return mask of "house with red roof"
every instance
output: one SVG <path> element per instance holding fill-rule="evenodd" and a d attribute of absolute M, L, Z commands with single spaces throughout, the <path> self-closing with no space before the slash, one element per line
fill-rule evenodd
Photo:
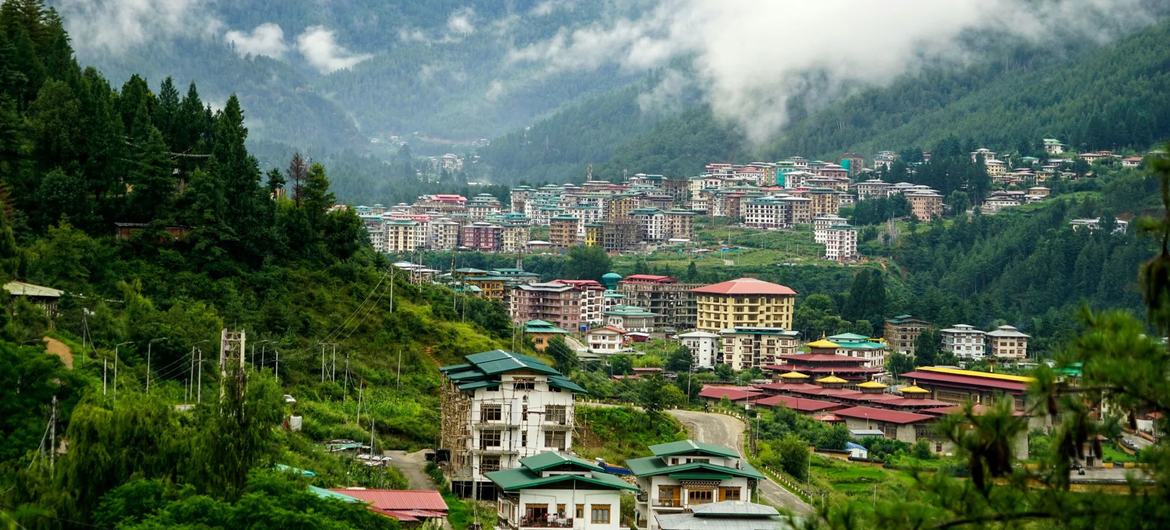
<path fill-rule="evenodd" d="M 749 409 L 754 401 L 766 397 L 763 392 L 753 387 L 743 386 L 704 385 L 699 394 L 700 398 L 710 402 L 721 402 L 724 398 L 735 404 L 741 405 Z"/>
<path fill-rule="evenodd" d="M 712 332 L 738 327 L 773 327 L 785 329 L 792 329 L 796 292 L 787 286 L 747 277 L 695 288 L 690 291 L 696 295 L 697 315 L 697 329 Z"/>
<path fill-rule="evenodd" d="M 448 507 L 439 492 L 435 490 L 403 490 L 352 488 L 337 488 L 329 490 L 320 490 L 317 495 L 327 496 L 347 502 L 364 503 L 369 510 L 404 523 L 409 527 L 441 528 L 448 514 Z"/>
<path fill-rule="evenodd" d="M 915 443 L 918 439 L 938 438 L 932 431 L 932 425 L 937 416 L 909 412 L 892 410 L 867 406 L 854 406 L 833 411 L 834 415 L 845 420 L 846 426 L 852 430 L 870 430 L 874 429 L 882 431 L 884 437 L 908 443 Z"/>

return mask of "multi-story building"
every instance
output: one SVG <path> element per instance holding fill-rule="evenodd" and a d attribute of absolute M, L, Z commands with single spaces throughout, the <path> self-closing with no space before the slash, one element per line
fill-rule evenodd
<path fill-rule="evenodd" d="M 894 161 L 898 160 L 898 153 L 891 151 L 881 151 L 874 156 L 874 169 L 889 171 Z"/>
<path fill-rule="evenodd" d="M 928 222 L 942 215 L 943 209 L 943 196 L 936 191 L 932 190 L 918 190 L 909 192 L 904 194 L 909 204 L 912 215 L 921 221 Z"/>
<path fill-rule="evenodd" d="M 1064 153 L 1064 145 L 1057 139 L 1045 138 L 1043 141 L 1045 152 L 1050 155 L 1058 155 Z"/>
<path fill-rule="evenodd" d="M 1008 325 L 1003 325 L 992 331 L 986 332 L 986 336 L 988 353 L 997 359 L 1006 360 L 1024 360 L 1027 356 L 1027 347 L 1030 336 L 1019 331 L 1015 327 Z"/>
<path fill-rule="evenodd" d="M 602 246 L 607 251 L 619 251 L 631 249 L 636 247 L 640 239 L 640 229 L 637 222 L 629 220 L 627 215 L 626 220 L 614 220 L 603 222 L 602 231 Z"/>
<path fill-rule="evenodd" d="M 719 334 L 696 330 L 676 335 L 679 340 L 691 353 L 693 357 L 693 367 L 703 369 L 710 369 L 714 367 L 715 361 L 719 356 L 722 348 L 722 341 Z"/>
<path fill-rule="evenodd" d="M 864 367 L 873 368 L 884 368 L 888 350 L 885 344 L 870 340 L 867 336 L 851 333 L 844 333 L 828 337 L 827 340 L 837 345 L 835 354 L 861 359 L 865 359 Z"/>
<path fill-rule="evenodd" d="M 584 246 L 592 247 L 597 246 L 602 246 L 604 234 L 604 225 L 601 223 L 588 223 L 584 225 L 584 235 L 583 242 Z"/>
<path fill-rule="evenodd" d="M 552 340 L 558 337 L 563 337 L 569 333 L 566 330 L 559 328 L 548 322 L 541 320 L 532 320 L 524 323 L 524 335 L 532 341 L 535 350 L 541 352 L 545 351 Z"/>
<path fill-rule="evenodd" d="M 823 215 L 813 218 L 814 236 L 814 242 L 824 244 L 827 238 L 826 231 L 832 227 L 842 225 L 848 225 L 848 220 L 837 215 Z"/>
<path fill-rule="evenodd" d="M 380 214 L 366 214 L 360 216 L 364 227 L 366 229 L 371 245 L 375 252 L 380 253 L 387 253 L 386 246 L 387 240 L 385 222 Z"/>
<path fill-rule="evenodd" d="M 695 213 L 689 210 L 673 209 L 666 212 L 666 216 L 668 225 L 668 237 L 671 239 L 681 239 L 690 240 L 694 239 L 694 219 Z"/>
<path fill-rule="evenodd" d="M 413 252 L 418 248 L 419 234 L 419 223 L 411 220 L 399 219 L 385 221 L 384 226 L 386 240 L 384 246 L 385 252 L 392 253 L 402 253 Z"/>
<path fill-rule="evenodd" d="M 627 220 L 631 212 L 635 209 L 639 207 L 639 200 L 638 196 L 631 194 L 623 194 L 621 195 L 615 195 L 605 202 L 604 218 L 608 221 L 620 221 Z"/>
<path fill-rule="evenodd" d="M 858 233 L 856 228 L 848 225 L 837 225 L 829 228 L 824 231 L 825 259 L 841 262 L 852 261 L 858 257 Z"/>
<path fill-rule="evenodd" d="M 479 221 L 467 225 L 462 228 L 461 235 L 461 246 L 469 249 L 486 252 L 493 252 L 501 249 L 503 229 L 500 225 Z"/>
<path fill-rule="evenodd" d="M 575 246 L 577 242 L 577 237 L 578 227 L 580 220 L 572 215 L 562 214 L 551 217 L 549 224 L 549 241 L 554 247 L 563 249 Z"/>
<path fill-rule="evenodd" d="M 832 189 L 826 188 L 814 188 L 809 190 L 807 195 L 810 200 L 811 214 L 813 218 L 823 215 L 836 215 L 839 209 L 838 200 L 838 195 Z"/>
<path fill-rule="evenodd" d="M 513 320 L 518 323 L 526 322 L 530 320 L 543 320 L 568 330 L 577 330 L 602 321 L 603 295 L 604 289 L 599 282 L 589 280 L 557 280 L 552 282 L 542 283 L 531 283 L 518 285 L 511 293 L 511 306 Z"/>
<path fill-rule="evenodd" d="M 907 314 L 902 314 L 886 320 L 884 328 L 884 337 L 892 351 L 905 354 L 915 354 L 915 342 L 920 334 L 929 327 L 930 323 Z"/>
<path fill-rule="evenodd" d="M 499 213 L 501 209 L 500 201 L 495 197 L 489 194 L 479 194 L 474 197 L 468 202 L 466 207 L 469 218 L 473 221 L 481 221 L 492 215 Z"/>
<path fill-rule="evenodd" d="M 720 283 L 696 288 L 691 291 L 696 294 L 697 308 L 697 329 L 714 332 L 736 327 L 776 327 L 791 330 L 796 292 L 789 287 L 752 278 L 740 278 Z"/>
<path fill-rule="evenodd" d="M 860 182 L 855 185 L 858 200 L 864 200 L 882 198 L 886 198 L 888 195 L 887 190 L 890 185 L 880 179 L 870 179 L 865 181 Z"/>
<path fill-rule="evenodd" d="M 742 203 L 743 215 L 743 223 L 746 227 L 766 229 L 781 229 L 790 228 L 790 202 L 776 196 L 764 196 L 750 199 Z"/>
<path fill-rule="evenodd" d="M 629 215 L 638 223 L 641 241 L 662 241 L 668 239 L 669 235 L 669 226 L 666 214 L 661 210 L 657 208 L 639 208 L 631 211 Z"/>
<path fill-rule="evenodd" d="M 618 327 L 606 325 L 606 326 L 591 329 L 584 333 L 589 353 L 597 355 L 613 355 L 623 352 L 624 341 L 626 330 Z"/>
<path fill-rule="evenodd" d="M 721 347 L 715 364 L 725 364 L 737 371 L 756 367 L 760 368 L 776 364 L 782 355 L 795 355 L 799 346 L 799 332 L 773 327 L 744 326 L 725 329 L 719 332 Z"/>
<path fill-rule="evenodd" d="M 614 305 L 602 310 L 606 325 L 618 327 L 628 332 L 651 333 L 655 331 L 655 314 L 639 307 L 628 305 Z"/>
<path fill-rule="evenodd" d="M 574 394 L 585 390 L 553 368 L 530 356 L 502 350 L 495 350 L 466 356 L 465 363 L 440 368 L 443 378 L 440 395 L 440 447 L 449 454 L 449 474 L 454 492 L 465 497 L 496 498 L 497 490 L 485 473 L 518 467 L 521 459 L 549 451 L 566 451 L 571 447 L 574 424 Z"/>
<path fill-rule="evenodd" d="M 486 474 L 498 491 L 497 502 L 498 526 L 515 530 L 533 528 L 568 528 L 584 530 L 621 530 L 620 504 L 623 491 L 638 491 L 636 487 L 611 474 L 607 474 L 600 466 L 562 452 L 550 451 L 519 460 L 520 468 L 495 471 Z"/>
<path fill-rule="evenodd" d="M 942 343 L 941 348 L 943 352 L 951 354 L 958 358 L 975 359 L 982 359 L 986 352 L 986 333 L 967 324 L 958 324 L 951 327 L 940 330 L 940 334 Z"/>
<path fill-rule="evenodd" d="M 526 250 L 529 239 L 529 227 L 526 222 L 508 221 L 506 220 L 501 229 L 501 251 L 509 253 L 521 253 Z"/>
<path fill-rule="evenodd" d="M 529 186 L 525 185 L 520 185 L 512 188 L 510 195 L 510 207 L 511 211 L 523 214 L 526 214 L 526 206 L 532 198 L 534 193 L 533 189 Z"/>
<path fill-rule="evenodd" d="M 808 224 L 812 222 L 812 217 L 811 199 L 807 197 L 787 196 L 782 196 L 781 200 L 788 203 L 787 225 L 804 224 Z"/>
<path fill-rule="evenodd" d="M 619 282 L 617 291 L 624 296 L 624 303 L 647 309 L 650 312 L 655 314 L 655 327 L 660 330 L 665 328 L 688 329 L 695 326 L 697 311 L 696 295 L 692 291 L 697 285 L 678 282 L 675 278 L 669 276 L 637 274 L 626 277 Z"/>
<path fill-rule="evenodd" d="M 684 513 L 697 506 L 725 501 L 750 500 L 758 482 L 766 479 L 733 449 L 706 443 L 686 440 L 650 446 L 653 456 L 628 460 L 627 465 L 637 479 L 638 487 L 644 493 L 638 496 L 635 505 L 635 517 L 639 528 L 657 530 L 661 528 L 657 516 L 662 515 Z"/>
<path fill-rule="evenodd" d="M 452 250 L 458 247 L 459 243 L 460 229 L 460 223 L 447 218 L 434 219 L 427 223 L 426 228 L 426 248 L 433 250 Z"/>

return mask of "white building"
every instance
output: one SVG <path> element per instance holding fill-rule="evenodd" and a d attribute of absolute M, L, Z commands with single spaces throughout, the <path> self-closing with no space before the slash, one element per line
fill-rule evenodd
<path fill-rule="evenodd" d="M 857 258 L 858 254 L 857 246 L 858 242 L 858 233 L 855 227 L 846 226 L 834 226 L 824 230 L 825 259 L 841 262 L 851 261 Z"/>
<path fill-rule="evenodd" d="M 585 391 L 553 368 L 530 356 L 501 350 L 494 350 L 465 356 L 466 363 L 442 367 L 440 448 L 449 452 L 450 464 L 448 471 L 453 491 L 465 497 L 474 494 L 482 498 L 495 498 L 495 488 L 484 473 L 517 467 L 521 459 L 549 451 L 566 451 L 571 447 L 574 424 L 574 393 Z"/>
<path fill-rule="evenodd" d="M 715 364 L 726 364 L 735 371 L 777 364 L 780 356 L 796 354 L 799 343 L 799 332 L 775 327 L 762 327 L 742 326 L 724 329 L 719 332 L 722 343 L 721 348 L 715 359 Z"/>
<path fill-rule="evenodd" d="M 757 483 L 765 478 L 731 448 L 687 440 L 650 446 L 653 456 L 628 460 L 627 465 L 636 477 L 639 488 L 643 493 L 636 499 L 635 516 L 638 528 L 660 530 L 659 515 L 685 513 L 696 506 L 725 501 L 750 500 Z"/>
<path fill-rule="evenodd" d="M 847 219 L 834 214 L 816 216 L 813 220 L 814 234 L 814 241 L 821 244 L 825 244 L 827 236 L 825 232 L 831 227 L 843 225 L 848 225 Z"/>
<path fill-rule="evenodd" d="M 940 330 L 942 342 L 942 351 L 960 358 L 973 359 L 982 359 L 986 353 L 986 333 L 970 325 L 958 324 L 951 327 Z"/>
<path fill-rule="evenodd" d="M 612 326 L 603 326 L 605 327 L 591 329 L 585 333 L 586 342 L 590 353 L 601 355 L 610 355 L 620 353 L 623 348 L 625 330 Z"/>
<path fill-rule="evenodd" d="M 1014 326 L 1004 325 L 986 333 L 988 353 L 998 359 L 1011 360 L 1024 360 L 1027 356 L 1027 346 L 1030 336 L 1019 331 Z"/>
<path fill-rule="evenodd" d="M 788 213 L 791 207 L 790 203 L 774 196 L 766 196 L 749 199 L 742 203 L 741 208 L 743 215 L 743 224 L 747 227 L 767 229 L 781 229 L 791 227 Z"/>
<path fill-rule="evenodd" d="M 689 349 L 693 356 L 693 363 L 695 368 L 704 368 L 709 369 L 714 368 L 715 360 L 718 356 L 721 344 L 721 337 L 717 334 L 705 331 L 697 330 L 677 335 L 677 337 L 685 347 Z"/>
<path fill-rule="evenodd" d="M 427 242 L 426 247 L 433 250 L 452 250 L 458 247 L 460 230 L 461 228 L 459 223 L 447 218 L 432 219 L 426 226 Z"/>
<path fill-rule="evenodd" d="M 1050 155 L 1062 154 L 1064 151 L 1064 145 L 1057 139 L 1045 138 L 1043 141 L 1045 152 Z"/>
<path fill-rule="evenodd" d="M 384 246 L 385 252 L 392 253 L 400 253 L 413 252 L 418 248 L 420 237 L 419 223 L 411 220 L 399 219 L 386 221 L 384 224 L 385 242 Z"/>
<path fill-rule="evenodd" d="M 598 465 L 560 452 L 546 452 L 538 455 L 520 459 L 520 468 L 490 472 L 486 474 L 498 490 L 497 507 L 500 527 L 513 529 L 542 528 L 567 528 L 589 530 L 620 530 L 620 504 L 623 491 L 637 492 L 637 488 L 615 476 L 608 474 Z"/>

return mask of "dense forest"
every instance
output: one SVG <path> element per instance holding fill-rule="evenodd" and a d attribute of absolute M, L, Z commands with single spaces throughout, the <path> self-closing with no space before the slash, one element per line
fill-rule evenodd
<path fill-rule="evenodd" d="M 1165 21 L 1114 42 L 1100 45 L 1082 40 L 1059 47 L 1006 40 L 996 44 L 984 43 L 973 55 L 982 59 L 964 65 L 938 64 L 899 78 L 888 86 L 862 89 L 823 108 L 802 106 L 799 97 L 788 111 L 792 119 L 779 138 L 765 146 L 751 146 L 734 124 L 717 119 L 703 104 L 693 105 L 681 113 L 648 117 L 635 112 L 617 118 L 614 130 L 620 134 L 588 132 L 591 124 L 607 120 L 604 112 L 630 105 L 638 96 L 617 91 L 600 99 L 596 114 L 580 107 L 559 112 L 531 127 L 542 138 L 580 138 L 586 150 L 517 142 L 514 133 L 485 153 L 486 161 L 500 165 L 492 175 L 496 182 L 547 175 L 548 180 L 565 180 L 581 173 L 587 164 L 594 164 L 594 174 L 604 178 L 619 178 L 625 173 L 697 174 L 710 161 L 774 160 L 796 154 L 833 160 L 845 150 L 870 155 L 881 150 L 932 146 L 948 138 L 1023 154 L 1039 154 L 1041 138 L 1056 137 L 1077 150 L 1144 148 L 1170 136 L 1170 101 L 1164 87 L 1170 84 L 1170 22 Z M 516 170 L 513 159 L 542 164 Z M 643 123 L 652 117 L 652 126 L 632 128 L 627 122 Z"/>
<path fill-rule="evenodd" d="M 376 446 L 422 447 L 437 435 L 437 367 L 462 355 L 508 345 L 512 329 L 501 307 L 430 286 L 416 287 L 388 272 L 384 258 L 372 253 L 353 210 L 335 206 L 326 168 L 297 156 L 284 168 L 265 171 L 246 148 L 245 110 L 233 95 L 216 111 L 193 84 L 182 91 L 168 78 L 155 87 L 133 75 L 116 90 L 98 71 L 77 65 L 60 17 L 36 0 L 7 0 L 0 7 L 0 283 L 19 280 L 65 291 L 54 311 L 0 291 L 0 522 L 0 526 L 22 528 L 120 527 L 124 528 L 285 526 L 293 528 L 394 528 L 395 523 L 357 507 L 317 498 L 306 490 L 309 478 L 271 471 L 278 463 L 316 471 L 316 485 L 406 486 L 396 470 L 374 470 L 331 455 L 314 441 L 340 437 L 370 439 L 372 429 Z M 215 357 L 221 328 L 248 332 L 247 367 L 222 377 Z M 282 420 L 292 413 L 305 417 L 302 433 L 281 430 Z M 47 354 L 41 337 L 52 337 L 65 354 Z M 321 345 L 329 342 L 331 362 L 327 378 Z"/>

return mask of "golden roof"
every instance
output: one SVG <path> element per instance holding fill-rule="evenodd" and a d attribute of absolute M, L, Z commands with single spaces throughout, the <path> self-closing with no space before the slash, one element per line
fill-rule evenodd
<path fill-rule="evenodd" d="M 920 387 L 916 385 L 909 385 L 911 386 L 902 387 L 899 391 L 903 394 L 922 394 L 929 393 L 929 391 Z"/>
<path fill-rule="evenodd" d="M 887 385 L 874 381 L 868 381 L 857 385 L 859 388 L 874 389 L 882 389 L 887 388 Z"/>
<path fill-rule="evenodd" d="M 836 349 L 840 346 L 833 342 L 823 338 L 816 341 L 807 344 L 808 348 L 823 349 Z"/>
<path fill-rule="evenodd" d="M 795 371 L 791 371 L 780 375 L 779 377 L 785 379 L 806 379 L 810 377 L 805 374 Z"/>
<path fill-rule="evenodd" d="M 843 384 L 848 382 L 841 378 L 834 375 L 823 377 L 816 380 L 817 383 L 827 383 L 834 384 L 838 383 Z"/>

